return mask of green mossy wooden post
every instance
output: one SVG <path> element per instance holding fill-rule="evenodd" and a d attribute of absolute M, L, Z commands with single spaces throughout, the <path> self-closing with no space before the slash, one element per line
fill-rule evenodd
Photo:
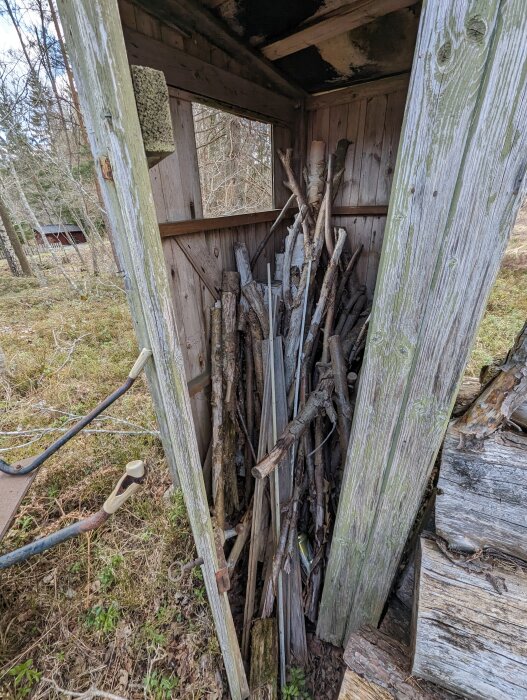
<path fill-rule="evenodd" d="M 231 697 L 239 700 L 248 696 L 248 688 L 227 595 L 219 593 L 215 577 L 218 561 L 203 479 L 196 437 L 193 425 L 181 351 L 179 344 L 161 243 L 119 14 L 117 0 L 59 0 L 58 5 L 92 150 L 98 168 L 102 192 L 125 285 L 139 346 L 151 348 L 154 358 L 145 368 L 161 432 L 162 442 L 173 479 L 181 484 L 198 554 L 204 561 L 202 569 L 230 688 Z"/>
<path fill-rule="evenodd" d="M 527 157 L 527 5 L 524 0 L 425 0 L 420 26 L 392 192 L 372 316 L 318 624 L 318 634 L 324 639 L 340 645 L 362 622 L 377 623 L 394 578 L 405 543 L 413 523 L 448 422 L 460 379 L 524 191 Z"/>

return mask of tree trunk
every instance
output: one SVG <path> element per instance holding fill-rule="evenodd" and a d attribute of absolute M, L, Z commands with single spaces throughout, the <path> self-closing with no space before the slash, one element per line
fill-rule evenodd
<path fill-rule="evenodd" d="M 8 209 L 3 197 L 3 192 L 0 191 L 0 217 L 15 255 L 20 265 L 23 274 L 27 276 L 32 276 L 33 274 L 30 264 L 26 256 L 21 243 L 16 232 Z"/>

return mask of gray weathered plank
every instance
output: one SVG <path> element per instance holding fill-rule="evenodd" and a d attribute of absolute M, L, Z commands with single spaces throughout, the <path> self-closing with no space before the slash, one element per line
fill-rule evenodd
<path fill-rule="evenodd" d="M 207 502 L 199 452 L 193 425 L 183 363 L 151 189 L 118 9 L 116 0 L 59 0 L 58 6 L 89 136 L 91 149 L 97 165 L 102 160 L 109 160 L 112 174 L 102 178 L 100 166 L 98 171 L 107 214 L 111 225 L 114 244 L 124 276 L 126 290 L 139 347 L 150 347 L 153 357 L 145 368 L 167 460 L 173 479 L 180 482 L 198 554 L 203 560 L 202 571 L 225 665 L 231 696 L 237 700 L 248 696 L 248 688 L 227 594 L 219 593 L 215 575 L 218 568 L 218 557 Z"/>
<path fill-rule="evenodd" d="M 417 615 L 415 625 L 413 675 L 431 681 L 466 697 L 490 700 L 520 700 L 526 697 L 527 679 L 527 575 L 524 570 L 492 560 L 460 565 L 447 558 L 433 541 L 422 539 L 417 591 Z"/>
<path fill-rule="evenodd" d="M 527 131 L 524 127 L 527 117 L 527 6 L 521 0 L 482 2 L 452 1 L 439 3 L 427 2 L 423 11 L 390 204 L 372 316 L 322 602 L 317 632 L 326 640 L 339 643 L 363 622 L 378 622 L 450 415 L 457 387 L 525 187 Z"/>
<path fill-rule="evenodd" d="M 508 431 L 499 432 L 486 439 L 476 448 L 460 445 L 460 435 L 453 425 L 448 430 L 443 447 L 436 502 L 436 530 L 455 549 L 471 552 L 490 547 L 520 558 L 527 561 L 527 436 Z"/>

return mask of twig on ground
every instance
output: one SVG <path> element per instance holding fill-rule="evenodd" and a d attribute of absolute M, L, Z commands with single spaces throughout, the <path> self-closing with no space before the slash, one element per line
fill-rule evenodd
<path fill-rule="evenodd" d="M 73 691 L 61 688 L 54 680 L 43 676 L 42 681 L 51 685 L 58 692 L 63 694 L 68 697 L 74 698 L 78 698 L 82 700 L 91 700 L 95 698 L 101 698 L 107 700 L 127 700 L 126 698 L 92 687 L 86 691 L 80 692 Z"/>

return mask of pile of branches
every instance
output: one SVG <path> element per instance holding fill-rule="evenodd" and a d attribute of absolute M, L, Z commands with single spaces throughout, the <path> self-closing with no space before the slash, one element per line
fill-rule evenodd
<path fill-rule="evenodd" d="M 332 204 L 342 179 L 348 142 L 343 139 L 326 161 L 324 142 L 313 141 L 302 183 L 294 175 L 291 150 L 279 152 L 291 198 L 278 218 L 282 221 L 289 206 L 296 204 L 297 211 L 286 236 L 284 253 L 277 256 L 274 278 L 256 282 L 252 273 L 257 253 L 251 260 L 244 244 L 235 244 L 237 272 L 224 272 L 221 299 L 212 310 L 212 491 L 215 517 L 221 530 L 238 520 L 237 536 L 227 561 L 231 573 L 249 539 L 242 650 L 248 657 L 250 626 L 255 617 L 278 616 L 281 667 L 304 664 L 307 660 L 306 619 L 316 624 L 330 529 L 335 516 L 342 471 L 350 434 L 354 389 L 362 357 L 370 310 L 365 288 L 357 284 L 355 270 L 362 250 L 351 250 L 346 229 L 332 225 Z"/>

